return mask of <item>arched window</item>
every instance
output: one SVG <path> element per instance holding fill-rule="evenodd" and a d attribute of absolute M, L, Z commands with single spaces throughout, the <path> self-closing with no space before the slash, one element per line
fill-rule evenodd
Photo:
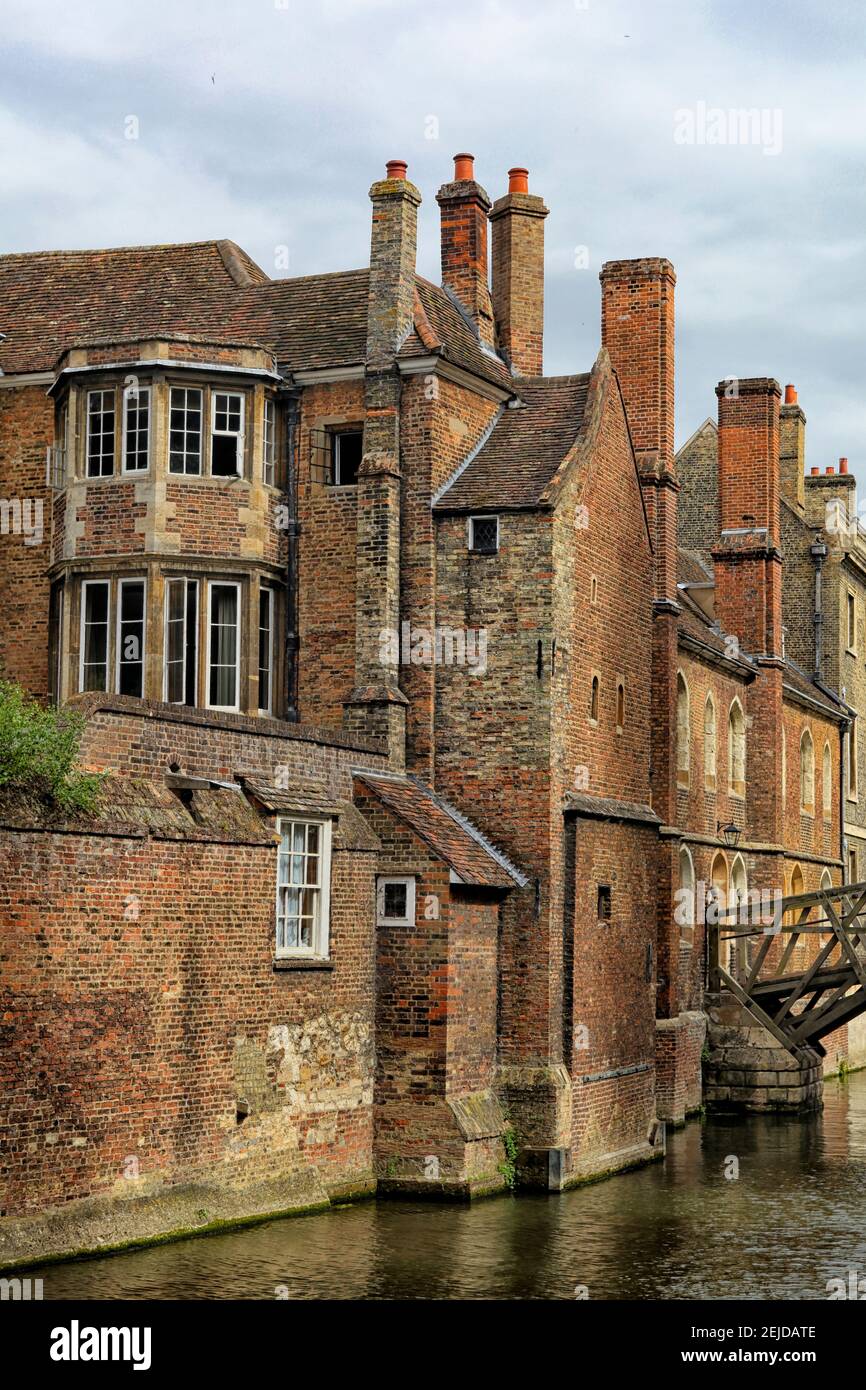
<path fill-rule="evenodd" d="M 590 719 L 595 722 L 598 722 L 599 710 L 599 695 L 600 685 L 598 675 L 593 675 L 591 685 L 590 712 Z"/>
<path fill-rule="evenodd" d="M 680 671 L 677 676 L 677 784 L 681 787 L 688 787 L 690 779 L 690 704 L 688 687 L 684 677 Z"/>
<path fill-rule="evenodd" d="M 809 729 L 805 729 L 800 739 L 800 796 L 801 810 L 810 814 L 814 814 L 815 788 L 815 769 L 813 740 Z"/>
<path fill-rule="evenodd" d="M 832 806 L 832 756 L 829 742 L 825 742 L 823 751 L 822 764 L 822 805 L 824 817 L 830 819 Z"/>
<path fill-rule="evenodd" d="M 805 892 L 804 879 L 802 870 L 799 864 L 795 864 L 792 869 L 790 877 L 790 888 L 789 892 L 790 896 L 797 896 Z M 794 925 L 799 919 L 801 915 L 801 909 L 791 909 L 786 915 L 786 921 L 788 925 Z"/>
<path fill-rule="evenodd" d="M 829 870 L 826 867 L 822 872 L 820 884 L 820 888 L 823 890 L 829 890 L 833 888 L 832 877 Z"/>
<path fill-rule="evenodd" d="M 620 681 L 617 686 L 616 717 L 617 730 L 622 731 L 624 727 L 625 715 L 625 699 L 624 684 Z"/>
<path fill-rule="evenodd" d="M 734 795 L 745 796 L 745 719 L 739 700 L 735 699 L 730 706 L 728 725 L 728 745 L 729 791 Z"/>
<path fill-rule="evenodd" d="M 705 789 L 715 792 L 717 783 L 717 756 L 716 713 L 713 699 L 711 693 L 706 699 L 704 714 L 704 769 Z"/>
<path fill-rule="evenodd" d="M 682 944 L 689 946 L 693 943 L 695 919 L 695 877 L 694 866 L 691 854 L 686 846 L 681 846 L 679 853 L 679 885 L 680 891 L 678 900 L 677 919 L 680 929 L 680 939 Z"/>

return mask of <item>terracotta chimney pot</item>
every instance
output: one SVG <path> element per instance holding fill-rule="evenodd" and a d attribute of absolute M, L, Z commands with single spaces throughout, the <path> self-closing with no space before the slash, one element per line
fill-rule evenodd
<path fill-rule="evenodd" d="M 398 160 L 389 160 L 386 165 L 386 177 L 389 179 L 398 179 L 405 180 L 408 166 L 406 161 Z"/>
<path fill-rule="evenodd" d="M 786 405 L 799 403 L 798 402 L 797 388 L 793 385 L 788 383 L 785 388 L 785 393 L 784 402 Z"/>
<path fill-rule="evenodd" d="M 457 182 L 474 180 L 474 155 L 467 153 L 459 153 L 454 156 L 454 180 Z"/>
<path fill-rule="evenodd" d="M 508 193 L 528 194 L 528 169 L 521 167 L 514 167 L 508 170 L 509 184 Z"/>

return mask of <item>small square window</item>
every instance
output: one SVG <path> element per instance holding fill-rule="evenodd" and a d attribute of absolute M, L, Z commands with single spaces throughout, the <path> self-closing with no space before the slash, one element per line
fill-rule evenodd
<path fill-rule="evenodd" d="M 597 891 L 597 917 L 599 924 L 606 924 L 611 921 L 612 913 L 612 891 L 610 885 L 599 885 Z"/>
<path fill-rule="evenodd" d="M 499 532 L 498 516 L 469 517 L 469 549 L 474 553 L 489 555 L 496 554 L 498 550 Z"/>
<path fill-rule="evenodd" d="M 333 432 L 331 441 L 332 463 L 330 482 L 334 486 L 343 487 L 356 485 L 363 452 L 363 430 L 341 430 Z"/>
<path fill-rule="evenodd" d="M 377 883 L 377 920 L 380 925 L 413 925 L 415 920 L 415 880 L 411 877 L 390 877 L 379 879 Z"/>

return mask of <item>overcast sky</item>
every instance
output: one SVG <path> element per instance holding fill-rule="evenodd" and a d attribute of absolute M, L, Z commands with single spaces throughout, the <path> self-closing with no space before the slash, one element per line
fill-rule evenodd
<path fill-rule="evenodd" d="M 845 453 L 866 481 L 864 309 L 866 305 L 866 6 L 859 0 L 297 0 L 1 0 L 0 139 L 3 252 L 231 237 L 271 274 L 286 274 L 278 248 L 288 247 L 290 275 L 358 267 L 369 259 L 369 184 L 398 156 L 423 194 L 419 271 L 438 280 L 438 186 L 450 177 L 454 152 L 474 152 L 477 176 L 493 199 L 505 192 L 507 167 L 521 163 L 548 204 L 545 368 L 550 373 L 586 370 L 598 349 L 599 265 L 609 258 L 664 255 L 677 266 L 678 443 L 715 409 L 714 384 L 725 375 L 770 375 L 797 385 L 809 422 L 806 463 L 824 467 Z M 720 144 L 719 134 L 738 134 L 727 113 L 754 109 L 763 115 L 754 140 Z"/>

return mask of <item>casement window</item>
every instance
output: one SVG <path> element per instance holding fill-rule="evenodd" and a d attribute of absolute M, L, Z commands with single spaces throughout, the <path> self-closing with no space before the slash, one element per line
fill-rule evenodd
<path fill-rule="evenodd" d="M 165 630 L 164 697 L 167 702 L 192 706 L 197 705 L 198 601 L 198 581 L 184 578 L 168 578 L 165 585 Z"/>
<path fill-rule="evenodd" d="M 239 476 L 243 471 L 244 427 L 244 396 L 239 393 L 214 391 L 211 396 L 212 424 L 211 453 L 211 475 L 216 476 Z"/>
<path fill-rule="evenodd" d="M 331 821 L 280 820 L 277 824 L 279 836 L 276 917 L 276 956 L 310 956 L 324 959 L 328 956 L 331 835 Z"/>
<path fill-rule="evenodd" d="M 497 554 L 499 546 L 499 522 L 497 516 L 471 516 L 468 522 L 468 547 L 470 551 L 477 554 L 488 555 Z"/>
<path fill-rule="evenodd" d="M 377 879 L 377 921 L 380 926 L 395 925 L 415 926 L 415 879 L 409 875 L 402 877 L 381 877 Z"/>
<path fill-rule="evenodd" d="M 263 586 L 259 592 L 258 702 L 259 713 L 269 715 L 273 714 L 274 623 L 274 590 Z"/>
<path fill-rule="evenodd" d="M 276 477 L 276 411 L 275 402 L 271 399 L 266 399 L 264 405 L 263 434 L 263 483 L 268 486 L 274 486 Z"/>
<path fill-rule="evenodd" d="M 363 452 L 363 431 L 356 429 L 350 430 L 336 430 L 331 432 L 331 460 L 330 481 L 333 486 L 342 487 L 356 485 Z"/>
<path fill-rule="evenodd" d="M 80 647 L 79 691 L 108 691 L 110 585 L 108 581 L 83 581 L 81 588 Z"/>
<path fill-rule="evenodd" d="M 91 390 L 87 397 L 86 469 L 88 478 L 108 476 L 114 473 L 115 452 L 116 413 L 115 390 Z"/>
<path fill-rule="evenodd" d="M 127 387 L 123 394 L 123 419 L 122 466 L 123 472 L 139 472 L 147 470 L 149 463 L 150 415 L 150 389 L 146 387 Z"/>
<path fill-rule="evenodd" d="M 52 583 L 49 599 L 50 663 L 50 687 L 55 706 L 59 706 L 62 699 L 64 653 L 63 637 L 65 606 L 65 587 L 63 581 Z"/>
<path fill-rule="evenodd" d="M 146 587 L 144 579 L 121 579 L 118 584 L 116 645 L 116 690 L 121 694 L 142 697 L 144 692 L 144 651 L 145 639 Z"/>
<path fill-rule="evenodd" d="M 202 416 L 203 402 L 202 391 L 196 388 L 172 387 L 170 393 L 169 450 L 169 471 L 176 474 L 197 475 L 201 474 L 202 440 Z"/>
<path fill-rule="evenodd" d="M 208 646 L 207 703 L 209 708 L 231 711 L 239 710 L 240 616 L 240 584 L 225 582 L 211 582 L 208 586 Z"/>

